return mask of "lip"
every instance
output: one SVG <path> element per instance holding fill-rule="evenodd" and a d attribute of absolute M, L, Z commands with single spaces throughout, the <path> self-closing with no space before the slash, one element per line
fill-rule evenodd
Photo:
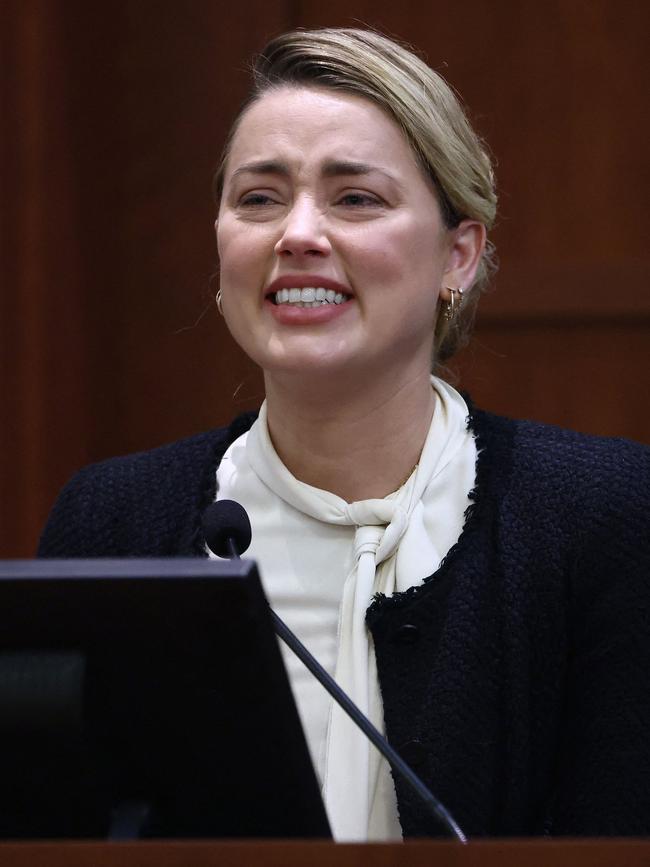
<path fill-rule="evenodd" d="M 348 287 L 330 278 L 315 274 L 302 273 L 283 275 L 277 278 L 266 288 L 264 295 L 264 306 L 278 323 L 292 326 L 325 324 L 337 319 L 351 307 L 352 293 Z M 329 304 L 311 308 L 296 307 L 289 305 L 276 305 L 272 300 L 275 293 L 281 289 L 288 288 L 305 288 L 308 287 L 330 289 L 348 296 L 348 300 L 340 304 Z"/>
<path fill-rule="evenodd" d="M 330 289 L 348 296 L 352 296 L 353 292 L 346 286 L 333 279 L 317 274 L 300 273 L 302 274 L 289 274 L 280 276 L 274 280 L 269 285 L 264 291 L 264 297 L 268 299 L 272 295 L 281 289 L 286 288 L 305 288 L 309 287 Z"/>
<path fill-rule="evenodd" d="M 324 325 L 338 319 L 355 306 L 351 298 L 340 304 L 328 304 L 310 308 L 299 307 L 286 304 L 277 305 L 273 303 L 270 296 L 264 300 L 264 307 L 277 323 L 286 326 L 311 326 Z"/>

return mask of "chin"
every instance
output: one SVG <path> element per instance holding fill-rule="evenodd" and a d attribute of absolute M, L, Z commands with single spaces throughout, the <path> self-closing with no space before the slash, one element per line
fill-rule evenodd
<path fill-rule="evenodd" d="M 301 339 L 288 341 L 272 336 L 266 345 L 260 351 L 260 347 L 247 353 L 266 373 L 303 374 L 311 377 L 335 373 L 347 370 L 357 365 L 359 358 L 348 340 L 318 340 L 311 334 L 307 339 Z"/>
<path fill-rule="evenodd" d="M 329 376 L 338 375 L 349 372 L 351 368 L 351 360 L 333 357 L 305 353 L 271 359 L 267 358 L 259 362 L 264 372 L 271 375 L 276 374 L 302 376 L 307 377 L 312 380 L 321 376 Z"/>

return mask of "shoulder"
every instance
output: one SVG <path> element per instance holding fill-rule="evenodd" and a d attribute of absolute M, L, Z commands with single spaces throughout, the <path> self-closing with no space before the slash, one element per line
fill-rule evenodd
<path fill-rule="evenodd" d="M 227 427 L 215 429 L 149 450 L 112 458 L 87 466 L 74 475 L 61 492 L 49 517 L 39 545 L 39 556 L 115 556 L 190 553 L 200 510 L 214 498 L 217 466 L 228 446 L 252 425 L 255 415 L 250 413 L 238 417 Z"/>
<path fill-rule="evenodd" d="M 116 492 L 122 487 L 121 482 L 128 483 L 127 487 L 130 492 L 136 492 L 143 486 L 148 488 L 150 483 L 165 484 L 165 480 L 174 479 L 178 474 L 192 476 L 214 458 L 219 458 L 228 445 L 236 436 L 231 436 L 232 425 L 196 434 L 155 448 L 110 458 L 84 467 L 74 475 L 64 490 L 82 485 L 88 486 L 100 483 L 104 485 L 118 486 Z"/>
<path fill-rule="evenodd" d="M 630 493 L 638 492 L 639 496 L 647 496 L 650 473 L 650 447 L 627 439 L 590 435 L 539 422 L 510 419 L 472 408 L 470 415 L 470 426 L 476 435 L 478 448 L 486 450 L 487 462 L 509 474 L 509 480 L 555 492 L 554 500 L 559 496 L 602 499 L 616 499 L 629 500 Z"/>
<path fill-rule="evenodd" d="M 523 538 L 537 551 L 544 551 L 549 560 L 563 560 L 573 578 L 572 586 L 578 597 L 592 594 L 597 586 L 628 581 L 638 589 L 648 587 L 647 575 L 650 570 L 650 447 L 627 439 L 588 435 L 536 422 L 508 419 L 473 410 L 470 421 L 483 462 L 483 472 L 502 530 L 512 537 Z"/>

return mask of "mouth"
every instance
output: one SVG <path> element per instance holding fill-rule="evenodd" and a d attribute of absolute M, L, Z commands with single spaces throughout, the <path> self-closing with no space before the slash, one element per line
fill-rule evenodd
<path fill-rule="evenodd" d="M 305 308 L 314 308 L 329 305 L 339 305 L 351 299 L 351 295 L 323 287 L 285 287 L 271 293 L 267 296 L 271 303 L 277 306 L 287 306 Z"/>

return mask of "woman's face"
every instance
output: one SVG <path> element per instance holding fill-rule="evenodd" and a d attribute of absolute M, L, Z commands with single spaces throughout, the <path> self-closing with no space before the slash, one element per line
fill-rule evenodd
<path fill-rule="evenodd" d="M 217 224 L 223 311 L 230 331 L 243 350 L 269 374 L 295 373 L 314 378 L 323 373 L 380 374 L 383 368 L 411 370 L 430 367 L 436 307 L 441 284 L 454 286 L 455 234 L 444 229 L 435 192 L 417 164 L 413 152 L 397 125 L 376 104 L 359 97 L 321 89 L 285 87 L 265 94 L 246 111 L 235 134 L 225 170 L 223 194 Z"/>

